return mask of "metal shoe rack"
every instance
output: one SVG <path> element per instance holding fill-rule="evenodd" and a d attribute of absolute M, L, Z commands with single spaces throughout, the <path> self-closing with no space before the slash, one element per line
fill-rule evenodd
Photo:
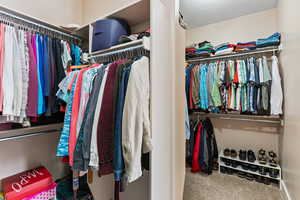
<path fill-rule="evenodd" d="M 238 158 L 233 158 L 229 156 L 225 156 L 223 153 L 223 151 L 222 150 L 219 154 L 219 160 L 218 158 L 219 164 L 219 173 L 223 173 L 221 171 L 221 167 L 223 167 L 227 169 L 231 169 L 236 171 L 237 172 L 242 172 L 270 179 L 275 180 L 278 184 L 278 185 L 281 190 L 281 168 L 279 165 L 276 167 L 271 166 L 267 164 L 266 165 L 262 164 L 260 164 L 257 160 L 254 162 L 250 162 L 246 160 L 241 160 L 237 157 Z M 267 169 L 274 169 L 279 171 L 278 176 L 277 178 L 271 177 L 268 173 L 265 175 L 260 174 L 258 171 L 254 172 L 250 170 L 246 170 L 241 167 L 241 164 L 253 165 L 258 167 L 259 168 L 263 167 Z M 224 159 L 228 159 L 226 160 L 234 161 L 240 163 L 236 168 L 231 166 L 232 165 L 226 165 L 223 160 Z"/>

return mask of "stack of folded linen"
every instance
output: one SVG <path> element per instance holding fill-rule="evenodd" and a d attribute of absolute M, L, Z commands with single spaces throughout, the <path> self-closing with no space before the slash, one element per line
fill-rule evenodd
<path fill-rule="evenodd" d="M 215 50 L 214 52 L 214 47 L 211 45 L 207 45 L 200 48 L 197 48 L 195 52 L 196 53 L 198 57 L 208 57 L 212 55 L 213 53 L 214 55 Z"/>
<path fill-rule="evenodd" d="M 227 42 L 228 43 L 223 43 L 219 45 L 215 46 L 215 55 L 221 55 L 225 54 L 232 53 L 236 45 L 232 44 L 231 44 Z"/>
<path fill-rule="evenodd" d="M 257 39 L 256 46 L 257 44 L 257 48 L 261 48 L 273 46 L 277 46 L 280 45 L 281 34 L 277 32 L 270 36 L 271 37 L 261 39 Z"/>
<path fill-rule="evenodd" d="M 237 45 L 235 47 L 234 51 L 238 52 L 248 50 L 252 50 L 256 49 L 256 41 L 250 41 L 252 42 L 240 43 L 242 42 L 237 43 Z"/>
<path fill-rule="evenodd" d="M 185 51 L 187 60 L 188 58 L 192 58 L 197 56 L 195 52 L 196 50 L 196 48 L 190 47 L 186 48 Z"/>
<path fill-rule="evenodd" d="M 198 44 L 198 49 L 197 47 L 195 53 L 196 53 L 198 57 L 207 57 L 212 55 L 212 53 L 213 55 L 215 51 L 213 46 L 212 46 L 210 42 L 206 41 L 202 42 Z"/>

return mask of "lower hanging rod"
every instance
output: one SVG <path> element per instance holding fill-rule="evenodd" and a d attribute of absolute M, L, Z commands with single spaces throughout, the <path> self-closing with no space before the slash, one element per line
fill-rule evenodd
<path fill-rule="evenodd" d="M 25 134 L 21 135 L 13 136 L 8 137 L 0 138 L 0 142 L 8 141 L 13 140 L 25 138 L 35 136 L 44 135 L 54 133 L 56 133 L 60 130 L 56 129 L 52 129 L 54 130 L 43 131 L 34 133 Z"/>
<path fill-rule="evenodd" d="M 213 118 L 217 119 L 228 120 L 245 121 L 252 122 L 269 123 L 279 124 L 281 123 L 280 119 L 279 121 L 267 120 L 259 119 L 255 119 L 239 118 L 232 118 L 228 117 L 216 116 L 209 116 L 209 118 Z"/>

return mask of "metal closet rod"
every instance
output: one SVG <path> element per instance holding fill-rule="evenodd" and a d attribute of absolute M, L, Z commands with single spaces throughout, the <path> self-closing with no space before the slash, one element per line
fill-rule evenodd
<path fill-rule="evenodd" d="M 121 49 L 113 50 L 110 52 L 105 53 L 101 53 L 93 55 L 92 55 L 89 57 L 90 59 L 100 57 L 110 56 L 115 54 L 122 53 L 128 51 L 136 50 L 137 49 L 144 48 L 144 45 L 143 44 L 139 44 L 141 45 L 133 46 Z"/>
<path fill-rule="evenodd" d="M 239 53 L 235 53 L 227 55 L 214 56 L 205 58 L 193 59 L 188 59 L 187 62 L 197 62 L 213 60 L 228 58 L 243 56 L 258 54 L 266 53 L 271 52 L 278 52 L 281 50 L 277 47 L 275 48 L 259 50 L 250 51 Z"/>
<path fill-rule="evenodd" d="M 282 122 L 280 121 L 265 120 L 261 119 L 256 119 L 240 118 L 232 118 L 228 117 L 216 116 L 209 116 L 209 118 L 213 118 L 217 119 L 228 120 L 245 121 L 255 122 L 268 123 L 280 124 Z"/>
<path fill-rule="evenodd" d="M 0 10 L 0 14 L 8 16 L 25 22 L 39 27 L 47 30 L 53 32 L 69 37 L 77 40 L 81 40 L 80 38 L 71 34 L 66 33 L 62 31 L 57 30 L 53 28 L 51 28 L 46 26 L 32 21 L 16 15 L 14 14 L 12 14 L 8 12 L 6 12 L 2 10 Z"/>
<path fill-rule="evenodd" d="M 212 115 L 214 116 L 203 114 L 197 113 L 196 116 L 206 117 L 214 119 L 229 120 L 241 121 L 254 122 L 266 123 L 281 124 L 281 119 L 278 118 L 278 120 L 260 119 L 255 119 L 239 117 L 232 117 L 220 116 Z"/>
<path fill-rule="evenodd" d="M 25 138 L 34 136 L 43 135 L 44 135 L 52 133 L 56 133 L 60 130 L 54 129 L 52 130 L 44 131 L 32 133 L 21 135 L 13 136 L 2 138 L 0 138 L 0 142 L 8 141 L 13 140 Z"/>

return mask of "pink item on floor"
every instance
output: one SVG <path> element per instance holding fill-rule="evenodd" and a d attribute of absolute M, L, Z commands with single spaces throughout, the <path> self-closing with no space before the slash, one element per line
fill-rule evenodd
<path fill-rule="evenodd" d="M 58 184 L 54 183 L 49 187 L 50 188 L 38 194 L 34 195 L 33 196 L 24 198 L 23 200 L 45 200 L 56 199 L 56 189 L 57 185 Z"/>

